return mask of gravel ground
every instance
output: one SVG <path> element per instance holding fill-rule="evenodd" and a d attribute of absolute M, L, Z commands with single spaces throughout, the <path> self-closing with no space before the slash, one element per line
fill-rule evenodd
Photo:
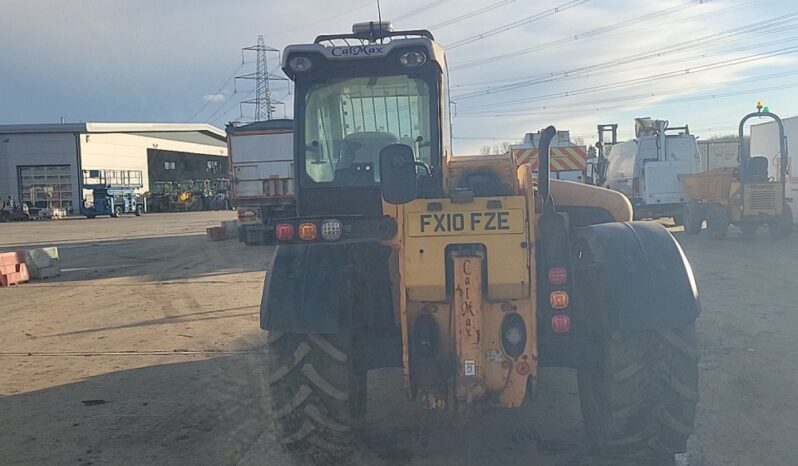
<path fill-rule="evenodd" d="M 287 465 L 293 463 L 276 446 L 271 429 L 263 368 L 264 335 L 258 328 L 258 311 L 264 272 L 273 252 L 271 247 L 245 247 L 234 240 L 209 242 L 203 229 L 233 216 L 228 212 L 199 212 L 0 225 L 0 249 L 58 244 L 64 272 L 61 277 L 0 290 L 0 464 L 227 465 Z M 726 242 L 676 233 L 695 268 L 702 295 L 703 313 L 698 323 L 701 358 L 700 400 L 696 434 L 691 440 L 689 453 L 676 459 L 678 465 L 798 465 L 793 452 L 798 433 L 798 295 L 798 238 L 773 243 L 762 230 L 753 242 L 733 233 Z M 612 464 L 590 457 L 584 446 L 574 372 L 564 369 L 542 369 L 539 399 L 519 410 L 487 412 L 477 420 L 453 422 L 446 414 L 427 412 L 405 400 L 400 370 L 374 370 L 369 377 L 369 415 L 357 463 L 365 465 L 579 465 Z"/>

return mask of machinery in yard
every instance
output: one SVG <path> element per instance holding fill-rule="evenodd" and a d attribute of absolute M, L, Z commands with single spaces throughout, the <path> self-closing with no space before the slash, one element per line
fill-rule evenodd
<path fill-rule="evenodd" d="M 211 190 L 209 203 L 208 203 L 210 210 L 230 210 L 232 206 L 230 196 L 230 179 L 217 179 L 211 180 Z"/>
<path fill-rule="evenodd" d="M 588 155 L 586 173 L 586 182 L 593 185 L 602 186 L 606 183 L 608 163 L 608 157 L 612 146 L 618 143 L 617 132 L 618 124 L 598 124 L 597 129 L 598 139 L 594 149 Z"/>
<path fill-rule="evenodd" d="M 177 207 L 177 187 L 176 183 L 169 181 L 158 181 L 153 184 L 153 189 L 147 194 L 147 201 L 148 211 L 157 212 L 169 212 L 174 211 Z"/>
<path fill-rule="evenodd" d="M 426 30 L 394 31 L 389 22 L 356 23 L 351 34 L 322 35 L 313 43 L 286 47 L 282 69 L 295 82 L 294 173 L 298 216 L 278 220 L 274 229 L 278 245 L 266 277 L 261 308 L 261 326 L 268 331 L 267 373 L 276 437 L 286 448 L 309 461 L 326 464 L 345 459 L 353 452 L 358 425 L 366 411 L 367 371 L 382 367 L 402 367 L 407 395 L 431 409 L 441 409 L 469 418 L 485 408 L 515 408 L 535 399 L 539 367 L 562 366 L 577 369 L 581 405 L 588 437 L 595 450 L 611 457 L 668 458 L 685 450 L 696 412 L 698 372 L 695 323 L 699 310 L 698 293 L 689 262 L 670 232 L 655 222 L 632 222 L 632 207 L 624 194 L 581 183 L 550 179 L 550 144 L 557 131 L 551 126 L 540 133 L 538 177 L 528 164 L 517 165 L 511 155 L 453 157 L 451 147 L 447 68 L 443 49 Z"/>
<path fill-rule="evenodd" d="M 682 225 L 686 204 L 689 199 L 685 186 L 680 181 L 680 175 L 701 172 L 701 159 L 695 136 L 691 134 L 687 126 L 677 127 L 670 127 L 668 121 L 645 118 L 635 118 L 635 138 L 627 141 L 617 142 L 612 145 L 606 160 L 605 178 L 602 186 L 624 193 L 632 202 L 635 219 L 655 219 L 665 217 L 673 217 L 676 224 Z"/>
<path fill-rule="evenodd" d="M 83 170 L 83 178 L 82 189 L 91 191 L 90 196 L 83 197 L 80 208 L 80 213 L 90 219 L 100 216 L 108 215 L 112 217 L 118 217 L 125 213 L 132 213 L 139 217 L 145 210 L 144 197 L 137 192 L 143 187 L 141 171 L 133 170 Z"/>
<path fill-rule="evenodd" d="M 176 205 L 177 207 L 177 211 L 201 210 L 197 208 L 198 199 L 194 193 L 194 180 L 183 180 L 178 183 L 177 198 L 176 196 L 177 201 Z"/>
<path fill-rule="evenodd" d="M 293 163 L 293 121 L 289 119 L 276 119 L 239 126 L 228 125 L 226 129 L 228 142 L 228 150 L 232 170 L 231 199 L 236 207 L 238 223 L 239 239 L 249 245 L 264 244 L 271 243 L 274 237 L 274 226 L 279 219 L 296 215 L 292 167 Z"/>
<path fill-rule="evenodd" d="M 686 205 L 685 232 L 693 234 L 700 232 L 705 219 L 709 235 L 714 239 L 725 239 L 730 224 L 738 226 L 746 236 L 753 236 L 760 226 L 767 225 L 772 238 L 779 239 L 789 236 L 793 228 L 793 215 L 786 192 L 788 176 L 788 149 L 782 121 L 776 114 L 764 110 L 760 101 L 757 105 L 757 112 L 746 115 L 739 124 L 738 166 L 733 168 L 718 168 L 702 173 L 680 176 L 692 200 Z M 769 162 L 767 156 L 751 155 L 744 141 L 745 124 L 751 118 L 769 118 L 776 122 L 778 129 L 779 156 L 778 171 L 771 177 L 768 170 Z"/>

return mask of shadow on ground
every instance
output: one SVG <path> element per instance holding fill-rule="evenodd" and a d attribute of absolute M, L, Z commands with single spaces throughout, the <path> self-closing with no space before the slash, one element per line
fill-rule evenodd
<path fill-rule="evenodd" d="M 10 249 L 28 249 L 37 247 L 58 246 L 62 272 L 60 276 L 48 279 L 32 281 L 31 284 L 49 284 L 124 277 L 133 277 L 138 282 L 158 282 L 203 277 L 210 278 L 245 272 L 258 272 L 265 271 L 273 253 L 273 247 L 261 246 L 246 246 L 234 239 L 219 241 L 209 241 L 204 234 L 183 235 L 107 240 L 95 240 L 57 244 L 33 244 Z M 132 286 L 129 282 L 124 286 Z"/>
<path fill-rule="evenodd" d="M 74 383 L 0 398 L 0 410 L 5 420 L 0 426 L 0 464 L 37 465 L 41 464 L 188 465 L 258 465 L 281 466 L 296 463 L 277 447 L 271 425 L 262 354 L 258 351 L 108 373 Z M 471 419 L 453 421 L 446 413 L 428 412 L 404 398 L 401 370 L 381 370 L 370 373 L 369 418 L 361 434 L 355 465 L 520 465 L 576 466 L 609 464 L 589 456 L 584 444 L 572 372 L 565 370 L 544 370 L 539 400 L 521 409 L 489 411 Z M 45 358 L 28 357 L 25 361 L 44 362 Z"/>

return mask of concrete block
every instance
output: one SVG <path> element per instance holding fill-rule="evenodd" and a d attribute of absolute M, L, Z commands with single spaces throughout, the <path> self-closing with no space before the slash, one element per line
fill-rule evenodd
<path fill-rule="evenodd" d="M 57 247 L 30 249 L 25 251 L 25 262 L 29 271 L 31 278 L 35 278 L 39 279 L 57 276 L 61 274 L 60 262 Z"/>
<path fill-rule="evenodd" d="M 237 220 L 229 220 L 221 222 L 221 227 L 226 238 L 233 238 L 237 237 Z"/>
<path fill-rule="evenodd" d="M 61 269 L 60 264 L 56 264 L 51 266 L 40 268 L 36 270 L 36 273 L 35 277 L 32 271 L 30 273 L 32 278 L 40 279 L 44 279 L 56 277 L 61 274 Z"/>

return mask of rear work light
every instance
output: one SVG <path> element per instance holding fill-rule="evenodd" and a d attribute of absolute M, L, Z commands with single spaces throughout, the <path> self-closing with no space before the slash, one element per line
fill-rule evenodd
<path fill-rule="evenodd" d="M 425 54 L 421 52 L 417 51 L 411 51 L 401 55 L 399 60 L 402 65 L 408 68 L 416 68 L 422 66 L 426 62 L 427 58 Z"/>
<path fill-rule="evenodd" d="M 321 225 L 321 237 L 326 241 L 336 241 L 340 239 L 342 230 L 342 223 L 338 220 L 333 219 L 329 220 L 325 220 Z"/>
<path fill-rule="evenodd" d="M 569 301 L 569 297 L 566 291 L 555 291 L 550 294 L 550 304 L 552 308 L 557 310 L 564 309 L 568 307 Z"/>
<path fill-rule="evenodd" d="M 551 267 L 548 271 L 548 280 L 551 285 L 560 286 L 565 284 L 568 276 L 566 267 Z"/>
<path fill-rule="evenodd" d="M 294 236 L 294 228 L 292 224 L 286 223 L 281 223 L 276 226 L 275 233 L 277 239 L 281 241 L 291 241 Z"/>
<path fill-rule="evenodd" d="M 307 241 L 312 241 L 317 239 L 317 227 L 315 223 L 302 223 L 298 229 L 298 235 L 302 240 Z"/>

